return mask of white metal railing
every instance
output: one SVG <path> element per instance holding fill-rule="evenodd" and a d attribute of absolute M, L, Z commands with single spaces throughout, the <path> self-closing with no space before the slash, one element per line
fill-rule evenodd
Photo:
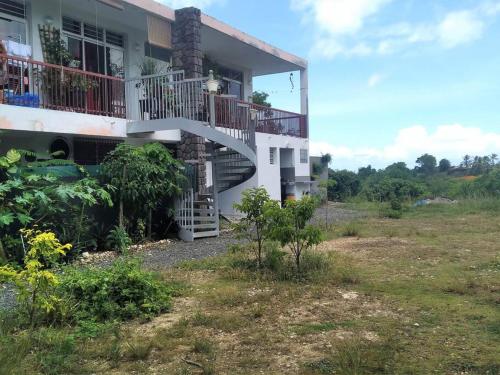
<path fill-rule="evenodd" d="M 191 188 L 182 193 L 176 200 L 176 220 L 179 226 L 185 229 L 192 230 L 194 227 L 194 190 Z"/>
<path fill-rule="evenodd" d="M 250 118 L 251 104 L 240 101 L 233 97 L 209 94 L 206 87 L 207 77 L 189 79 L 185 79 L 182 70 L 165 74 L 146 76 L 126 80 L 125 84 L 126 92 L 127 118 L 131 120 L 143 121 L 172 118 L 184 118 L 200 122 L 207 126 L 217 127 L 222 132 L 241 141 L 253 149 L 255 148 L 255 124 Z"/>
<path fill-rule="evenodd" d="M 164 74 L 145 76 L 126 80 L 126 84 L 127 118 L 133 120 L 140 121 L 171 118 L 185 118 L 193 120 L 207 122 L 209 109 L 208 106 L 208 100 L 204 93 L 204 85 L 207 78 L 185 79 L 183 71 L 176 71 Z"/>

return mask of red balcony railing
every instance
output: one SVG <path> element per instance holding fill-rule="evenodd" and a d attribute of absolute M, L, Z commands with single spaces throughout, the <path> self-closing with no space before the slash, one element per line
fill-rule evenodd
<path fill-rule="evenodd" d="M 256 131 L 269 134 L 286 135 L 304 138 L 308 137 L 307 117 L 303 115 L 242 101 L 229 97 L 219 96 L 215 95 L 216 126 L 237 130 L 239 129 L 241 118 L 240 113 L 244 108 L 256 110 L 257 122 Z"/>
<path fill-rule="evenodd" d="M 148 120 L 172 117 L 182 117 L 208 123 L 208 94 L 204 86 L 205 79 L 185 79 L 175 72 L 165 75 L 140 77 L 126 82 L 122 79 L 47 63 L 0 54 L 0 104 L 6 104 L 115 117 L 126 118 L 128 109 L 128 118 L 134 120 Z M 241 101 L 231 97 L 215 95 L 215 126 L 227 129 L 240 137 L 246 138 L 249 120 L 245 116 L 250 114 L 249 109 L 255 110 L 257 118 L 256 132 L 286 135 L 304 138 L 308 137 L 307 116 L 291 112 Z M 125 99 L 125 87 L 127 87 L 127 99 Z"/>
<path fill-rule="evenodd" d="M 42 62 L 0 54 L 0 104 L 9 104 L 29 107 L 50 109 L 91 114 L 105 116 L 124 118 L 126 113 L 125 106 L 125 87 L 122 79 Z"/>
<path fill-rule="evenodd" d="M 256 131 L 265 133 L 286 135 L 304 138 L 308 138 L 308 131 L 307 116 L 300 114 L 264 106 L 255 104 L 249 104 L 251 108 L 257 111 L 257 126 Z"/>

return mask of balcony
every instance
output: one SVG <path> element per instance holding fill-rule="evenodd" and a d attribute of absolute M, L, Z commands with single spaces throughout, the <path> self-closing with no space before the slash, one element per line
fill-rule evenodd
<path fill-rule="evenodd" d="M 209 113 L 210 97 L 206 89 L 206 78 L 196 79 L 185 79 L 182 72 L 176 72 L 163 75 L 141 77 L 129 80 L 98 74 L 22 58 L 0 55 L 0 104 L 5 104 L 121 118 L 133 120 L 151 120 L 167 118 L 184 118 L 208 123 L 235 132 L 241 131 L 241 119 L 239 113 L 241 108 L 252 109 L 256 116 L 256 132 L 307 138 L 308 134 L 307 116 L 241 101 L 231 97 L 214 95 L 215 116 L 210 118 Z"/>

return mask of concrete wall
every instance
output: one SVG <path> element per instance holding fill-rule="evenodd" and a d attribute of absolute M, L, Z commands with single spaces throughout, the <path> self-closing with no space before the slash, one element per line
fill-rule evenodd
<path fill-rule="evenodd" d="M 34 108 L 29 108 L 0 104 L 0 130 L 11 131 L 25 131 L 32 132 L 35 138 L 41 133 L 70 134 L 84 136 L 92 136 L 118 138 L 127 138 L 127 120 L 118 118 L 107 117 L 71 112 L 67 112 Z M 158 140 L 166 142 L 180 142 L 180 130 L 171 130 L 152 133 L 146 136 L 146 140 Z"/>
<path fill-rule="evenodd" d="M 309 149 L 309 141 L 305 139 L 288 136 L 276 135 L 261 133 L 256 133 L 257 157 L 257 171 L 255 176 L 243 184 L 239 185 L 220 194 L 219 195 L 219 205 L 221 212 L 228 215 L 232 215 L 236 214 L 232 208 L 233 202 L 239 202 L 241 198 L 241 193 L 246 189 L 259 186 L 264 186 L 270 195 L 272 199 L 280 201 L 281 197 L 280 166 L 280 148 L 292 150 L 294 155 L 293 166 L 295 169 L 295 176 L 309 176 L 309 163 L 300 163 L 300 149 Z M 304 193 L 309 191 L 309 184 L 305 183 L 296 183 L 291 190 L 299 200 Z M 270 164 L 269 147 L 276 147 L 278 151 L 276 157 L 276 164 Z"/>

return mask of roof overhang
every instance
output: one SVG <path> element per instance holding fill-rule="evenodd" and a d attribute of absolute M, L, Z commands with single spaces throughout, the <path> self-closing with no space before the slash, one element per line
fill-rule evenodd
<path fill-rule="evenodd" d="M 235 66 L 251 69 L 254 76 L 302 70 L 307 68 L 307 60 L 282 50 L 216 19 L 203 13 L 201 13 L 201 21 L 203 26 L 202 35 L 202 44 L 203 52 L 230 63 Z M 153 0 L 121 0 L 124 2 L 137 7 L 173 22 L 175 21 L 175 11 L 168 7 Z"/>

